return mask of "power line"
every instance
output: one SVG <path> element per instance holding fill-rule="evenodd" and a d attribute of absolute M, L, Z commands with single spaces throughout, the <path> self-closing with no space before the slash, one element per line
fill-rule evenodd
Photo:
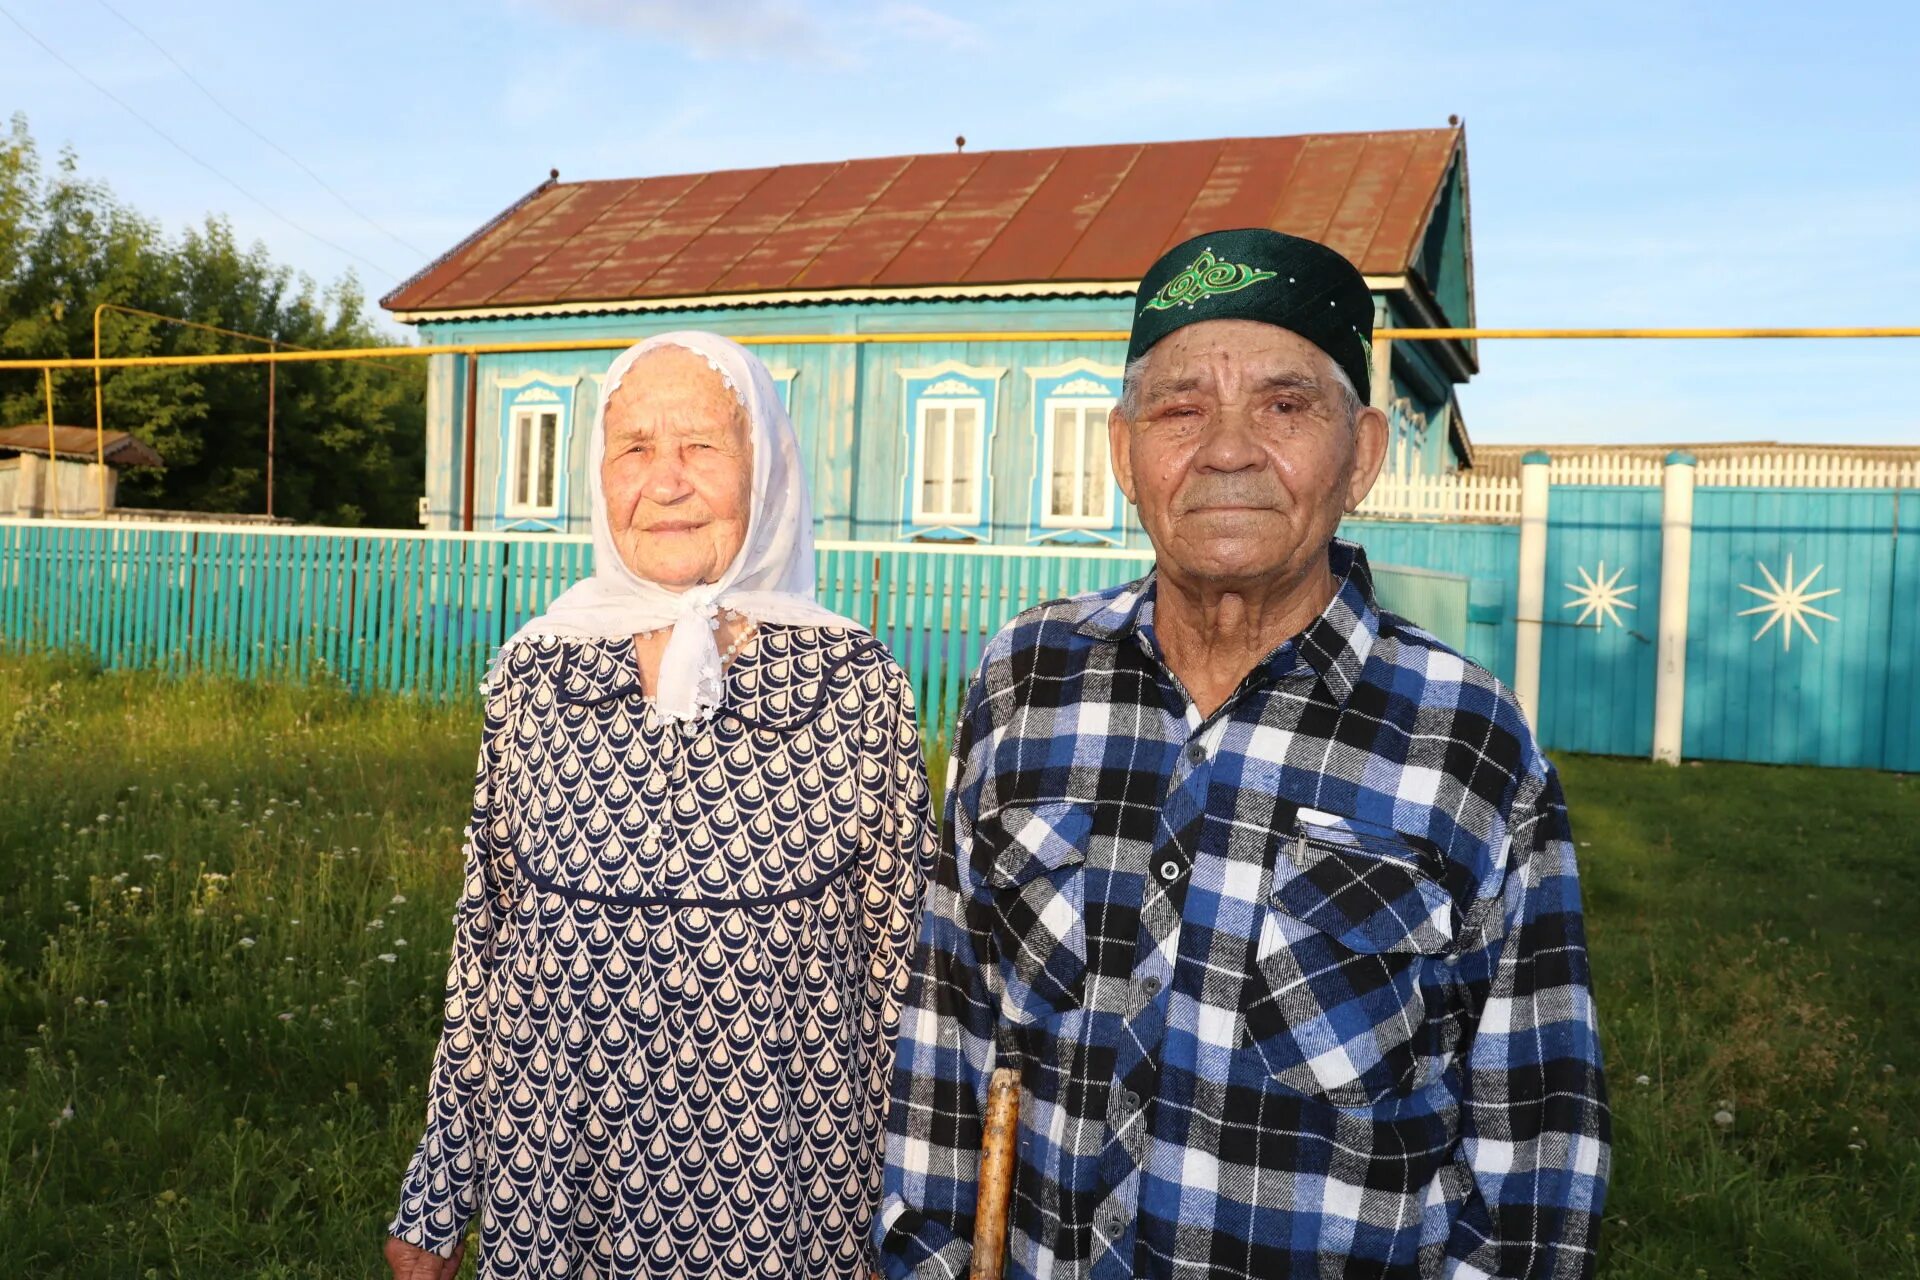
<path fill-rule="evenodd" d="M 237 124 L 298 168 L 350 212 L 400 246 L 420 258 L 431 256 L 397 235 L 358 208 L 310 167 L 227 106 L 178 59 L 149 34 L 105 0 L 96 0 L 100 5 L 143 39 L 166 59 L 213 105 Z"/>
<path fill-rule="evenodd" d="M 200 157 L 63 56 L 4 7 L 0 5 L 0 14 L 42 49 L 46 54 L 111 101 L 184 156 L 231 187 L 273 217 L 299 233 L 392 279 L 399 280 L 398 274 L 337 243 L 303 226 L 278 210 L 217 168 Z"/>

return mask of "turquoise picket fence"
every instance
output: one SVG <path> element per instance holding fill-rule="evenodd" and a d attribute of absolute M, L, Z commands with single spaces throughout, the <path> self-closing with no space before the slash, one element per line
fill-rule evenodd
<path fill-rule="evenodd" d="M 83 646 L 105 666 L 288 679 L 326 674 L 357 690 L 382 690 L 445 698 L 471 695 L 492 654 L 511 632 L 592 567 L 587 540 L 534 534 L 467 534 L 55 521 L 0 520 L 0 643 L 17 652 Z M 987 641 L 1014 615 L 1036 603 L 1131 580 L 1149 567 L 1149 552 L 822 541 L 816 547 L 822 603 L 871 627 L 910 674 L 928 735 L 945 738 Z M 1457 575 L 1374 566 L 1381 600 L 1459 647 L 1466 629 L 1468 580 Z"/>

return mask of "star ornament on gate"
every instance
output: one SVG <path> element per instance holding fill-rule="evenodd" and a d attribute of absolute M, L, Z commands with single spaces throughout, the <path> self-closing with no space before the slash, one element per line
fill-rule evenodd
<path fill-rule="evenodd" d="M 1584 566 L 1576 566 L 1576 572 L 1582 581 L 1578 584 L 1570 582 L 1563 584 L 1574 593 L 1574 598 L 1563 605 L 1563 609 L 1581 609 L 1573 625 L 1584 626 L 1592 618 L 1596 628 L 1603 628 L 1609 620 L 1617 626 L 1626 627 L 1619 610 L 1634 610 L 1638 607 L 1624 598 L 1627 594 L 1637 590 L 1637 585 L 1619 586 L 1625 567 L 1617 568 L 1610 577 L 1603 559 L 1592 575 Z"/>
<path fill-rule="evenodd" d="M 1810 592 L 1808 588 L 1824 569 L 1824 564 L 1818 565 L 1801 580 L 1796 580 L 1793 557 L 1788 554 L 1784 575 L 1777 579 L 1763 562 L 1756 561 L 1757 567 L 1769 586 L 1765 589 L 1746 584 L 1739 584 L 1742 589 L 1760 598 L 1763 603 L 1738 612 L 1736 616 L 1767 614 L 1767 621 L 1753 637 L 1755 643 L 1780 624 L 1784 652 L 1790 652 L 1793 630 L 1796 625 L 1817 645 L 1821 641 L 1806 620 L 1809 615 L 1837 623 L 1837 616 L 1812 606 L 1812 602 L 1839 594 L 1841 589 L 1833 588 Z"/>

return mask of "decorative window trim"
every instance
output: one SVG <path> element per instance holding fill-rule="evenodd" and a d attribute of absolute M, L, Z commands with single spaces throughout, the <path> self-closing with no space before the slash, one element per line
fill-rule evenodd
<path fill-rule="evenodd" d="M 1109 465 L 1106 515 L 1100 518 L 1055 515 L 1052 510 L 1050 487 L 1055 408 L 1111 408 L 1119 399 L 1124 368 L 1080 357 L 1060 364 L 1026 369 L 1031 382 L 1033 414 L 1033 473 L 1030 489 L 1028 542 L 1040 542 L 1120 545 L 1125 539 L 1126 504 Z"/>
<path fill-rule="evenodd" d="M 995 432 L 1000 383 L 1006 368 L 975 366 L 949 360 L 929 367 L 896 369 L 902 379 L 903 429 L 904 439 L 900 537 L 990 541 L 992 520 L 992 443 Z M 922 453 L 928 408 L 971 408 L 977 413 L 978 431 L 972 454 L 975 468 L 972 509 L 962 512 L 926 512 L 923 508 L 925 458 Z"/>
<path fill-rule="evenodd" d="M 915 525 L 978 525 L 984 521 L 981 452 L 977 447 L 972 451 L 974 472 L 971 476 L 972 506 L 963 510 L 951 505 L 945 510 L 930 513 L 924 507 L 926 492 L 925 473 L 928 418 L 933 410 L 948 414 L 946 473 L 949 499 L 956 481 L 962 455 L 954 436 L 953 419 L 962 409 L 973 412 L 977 434 L 983 434 L 987 405 L 985 397 L 971 394 L 938 393 L 938 387 L 947 384 L 938 384 L 916 399 L 914 415 L 915 474 L 910 487 L 910 518 Z"/>
<path fill-rule="evenodd" d="M 495 379 L 495 388 L 499 396 L 498 457 L 495 524 L 498 529 L 562 532 L 566 531 L 570 483 L 569 459 L 575 403 L 584 375 L 564 376 L 538 370 Z M 553 492 L 552 504 L 518 503 L 512 500 L 517 478 L 516 422 L 529 415 L 537 425 L 539 413 L 552 411 L 557 417 L 554 445 L 551 456 Z"/>
<path fill-rule="evenodd" d="M 795 367 L 767 365 L 768 371 L 782 402 L 782 407 L 791 415 L 793 410 L 792 397 L 793 387 L 798 371 Z"/>
<path fill-rule="evenodd" d="M 1393 475 L 1411 475 L 1425 472 L 1424 457 L 1430 417 L 1410 397 L 1396 396 L 1390 402 L 1387 410 L 1389 430 L 1387 458 L 1383 466 L 1383 473 Z"/>

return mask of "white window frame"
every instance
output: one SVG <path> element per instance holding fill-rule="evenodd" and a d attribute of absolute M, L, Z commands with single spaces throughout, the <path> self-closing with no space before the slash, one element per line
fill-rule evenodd
<path fill-rule="evenodd" d="M 911 482 L 912 520 L 917 525 L 976 525 L 982 522 L 982 500 L 985 478 L 985 442 L 987 434 L 987 400 L 980 395 L 920 394 L 915 407 L 914 472 Z M 954 446 L 952 415 L 956 409 L 972 409 L 975 419 L 974 443 L 966 458 L 972 480 L 972 505 L 966 510 L 927 511 L 924 506 L 926 466 L 929 453 L 927 445 L 928 419 L 930 409 L 944 410 L 948 414 L 946 494 L 950 501 L 960 456 Z"/>
<path fill-rule="evenodd" d="M 537 400 L 515 405 L 510 409 L 507 436 L 506 482 L 503 514 L 509 518 L 553 518 L 559 515 L 562 498 L 561 482 L 566 460 L 561 456 L 565 441 L 563 404 L 555 402 Z M 534 466 L 533 475 L 522 477 L 521 470 L 520 432 L 524 421 L 529 432 L 538 433 L 540 418 L 550 415 L 554 424 L 552 449 L 541 458 L 537 435 L 526 454 Z M 545 461 L 553 497 L 550 503 L 516 501 L 524 478 L 528 495 L 538 496 L 540 464 Z"/>
<path fill-rule="evenodd" d="M 1108 462 L 1104 470 L 1106 482 L 1101 511 L 1094 515 L 1059 515 L 1053 509 L 1052 465 L 1056 431 L 1056 409 L 1073 409 L 1079 411 L 1082 432 L 1090 431 L 1088 410 L 1096 411 L 1100 416 L 1098 429 L 1104 434 L 1106 416 L 1117 402 L 1114 398 L 1073 395 L 1047 397 L 1042 406 L 1041 454 L 1038 462 L 1041 472 L 1039 526 L 1048 529 L 1108 530 L 1115 524 L 1117 483 L 1113 473 L 1110 452 L 1102 451 Z M 1075 466 L 1075 494 L 1080 497 L 1086 477 L 1085 471 Z M 1084 457 L 1084 439 L 1075 457 Z"/>

